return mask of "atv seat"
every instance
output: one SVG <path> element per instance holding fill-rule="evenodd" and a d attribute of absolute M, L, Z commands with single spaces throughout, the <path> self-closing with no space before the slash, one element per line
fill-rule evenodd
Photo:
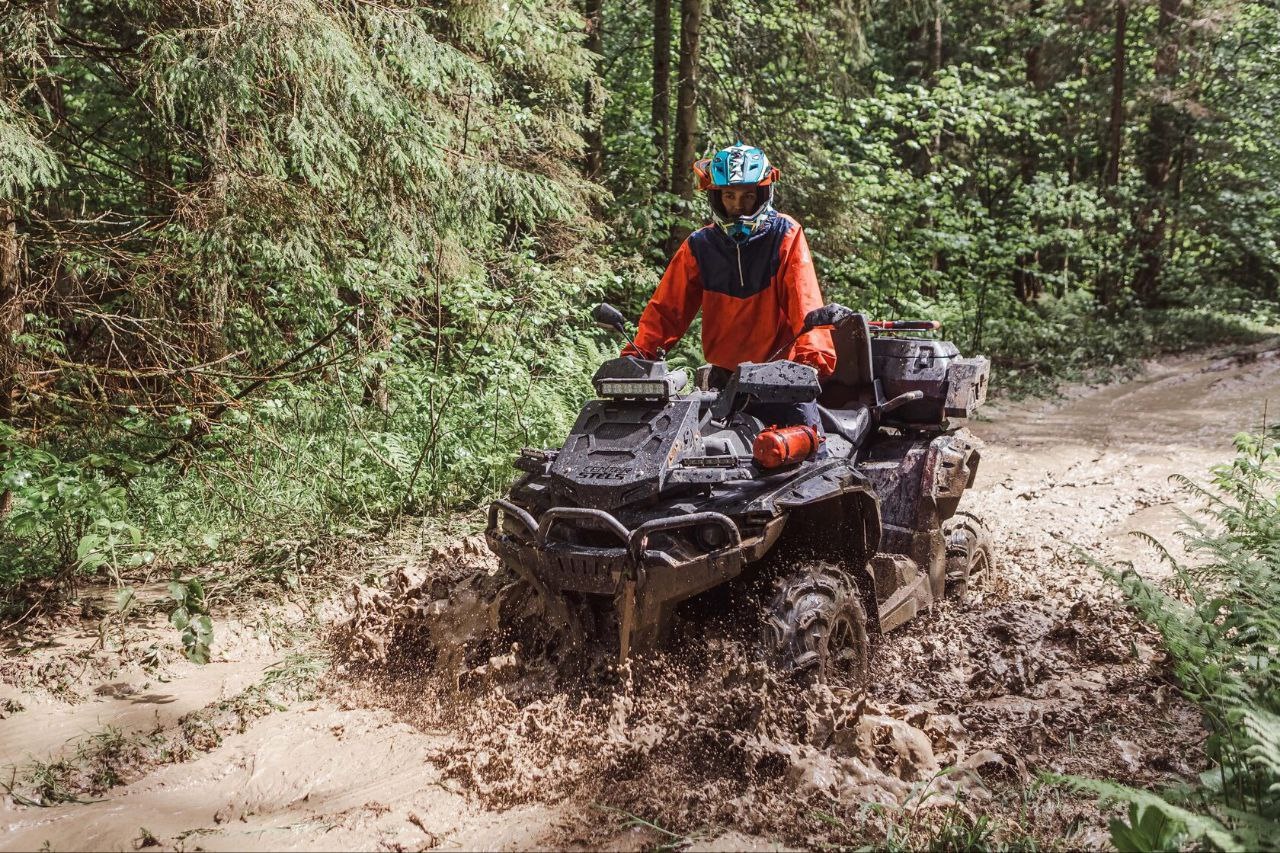
<path fill-rule="evenodd" d="M 871 425 L 870 411 L 865 405 L 858 405 L 844 409 L 830 409 L 822 405 L 817 406 L 824 431 L 842 436 L 855 448 L 860 446 Z"/>
<path fill-rule="evenodd" d="M 880 381 L 874 377 L 870 331 L 865 314 L 858 313 L 852 315 L 833 329 L 832 337 L 836 352 L 836 365 L 834 373 L 823 383 L 823 392 L 819 400 L 822 405 L 832 410 L 843 410 L 861 406 L 864 416 L 866 407 L 873 407 L 885 403 Z"/>

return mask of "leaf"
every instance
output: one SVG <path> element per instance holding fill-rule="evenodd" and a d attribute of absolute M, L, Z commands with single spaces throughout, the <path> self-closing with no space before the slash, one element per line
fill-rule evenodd
<path fill-rule="evenodd" d="M 187 596 L 187 586 L 179 581 L 174 580 L 168 583 L 168 590 L 171 598 L 180 603 L 185 603 Z"/>
<path fill-rule="evenodd" d="M 202 611 L 205 609 L 205 590 L 199 579 L 193 578 L 186 585 L 189 606 L 192 606 Z"/>
<path fill-rule="evenodd" d="M 125 613 L 137 600 L 133 587 L 124 587 L 116 591 L 115 598 L 115 607 L 117 613 Z"/>
<path fill-rule="evenodd" d="M 106 564 L 108 561 L 107 555 L 100 552 L 93 552 L 83 559 L 79 561 L 78 566 L 82 571 L 91 572 Z"/>
<path fill-rule="evenodd" d="M 183 630 L 187 628 L 190 622 L 190 615 L 185 607 L 179 605 L 170 615 L 169 621 L 172 627 L 179 630 Z"/>
<path fill-rule="evenodd" d="M 105 539 L 102 535 L 94 533 L 90 533 L 82 536 L 77 545 L 76 552 L 77 560 L 83 563 L 89 555 L 104 543 Z"/>
<path fill-rule="evenodd" d="M 1241 851 L 1245 849 L 1240 840 L 1212 816 L 1196 813 L 1168 802 L 1156 793 L 1132 788 L 1118 783 L 1076 776 L 1062 776 L 1048 773 L 1046 778 L 1056 782 L 1064 783 L 1080 790 L 1087 790 L 1101 795 L 1104 799 L 1124 801 L 1145 808 L 1157 808 L 1167 819 L 1180 823 L 1190 837 L 1186 840 L 1206 839 L 1219 849 L 1225 851 Z"/>
<path fill-rule="evenodd" d="M 1141 835 L 1134 830 L 1123 819 L 1115 818 L 1109 822 L 1108 827 L 1111 841 L 1119 853 L 1146 853 L 1151 849 L 1144 845 Z"/>
<path fill-rule="evenodd" d="M 203 665 L 209 662 L 208 648 L 197 644 L 190 644 L 184 650 L 184 656 L 189 660 L 195 663 Z"/>

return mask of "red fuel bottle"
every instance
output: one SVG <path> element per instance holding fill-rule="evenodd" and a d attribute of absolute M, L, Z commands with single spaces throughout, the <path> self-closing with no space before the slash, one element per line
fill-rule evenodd
<path fill-rule="evenodd" d="M 763 468 L 770 469 L 802 461 L 817 451 L 823 439 L 815 428 L 806 425 L 783 427 L 770 427 L 758 434 L 753 445 L 753 460 Z"/>

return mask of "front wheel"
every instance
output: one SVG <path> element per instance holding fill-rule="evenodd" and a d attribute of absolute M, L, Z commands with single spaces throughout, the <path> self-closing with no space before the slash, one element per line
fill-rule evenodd
<path fill-rule="evenodd" d="M 831 563 L 813 563 L 779 582 L 766 614 L 762 632 L 762 641 L 767 654 L 779 669 L 803 682 L 845 680 L 864 686 L 869 676 L 870 649 L 867 630 L 867 618 L 856 586 L 844 571 Z"/>

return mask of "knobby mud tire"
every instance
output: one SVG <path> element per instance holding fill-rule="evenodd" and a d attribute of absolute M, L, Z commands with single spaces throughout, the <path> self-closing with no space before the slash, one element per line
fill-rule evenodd
<path fill-rule="evenodd" d="M 943 533 L 946 543 L 946 574 L 945 595 L 963 605 L 973 592 L 988 592 L 993 589 L 994 572 L 989 535 L 980 521 L 970 513 L 960 512 L 943 523 Z"/>
<path fill-rule="evenodd" d="M 847 679 L 864 686 L 869 678 L 870 650 L 866 615 L 857 587 L 844 571 L 829 563 L 814 563 L 780 581 L 768 609 L 762 630 L 762 641 L 766 654 L 779 669 L 802 683 L 825 682 L 837 679 Z"/>
<path fill-rule="evenodd" d="M 490 631 L 500 644 L 508 647 L 513 643 L 518 644 L 525 656 L 555 660 L 569 647 L 579 644 L 580 640 L 570 624 L 555 613 L 550 602 L 544 600 L 537 590 L 512 569 L 504 565 L 499 571 L 499 588 L 490 605 Z"/>

